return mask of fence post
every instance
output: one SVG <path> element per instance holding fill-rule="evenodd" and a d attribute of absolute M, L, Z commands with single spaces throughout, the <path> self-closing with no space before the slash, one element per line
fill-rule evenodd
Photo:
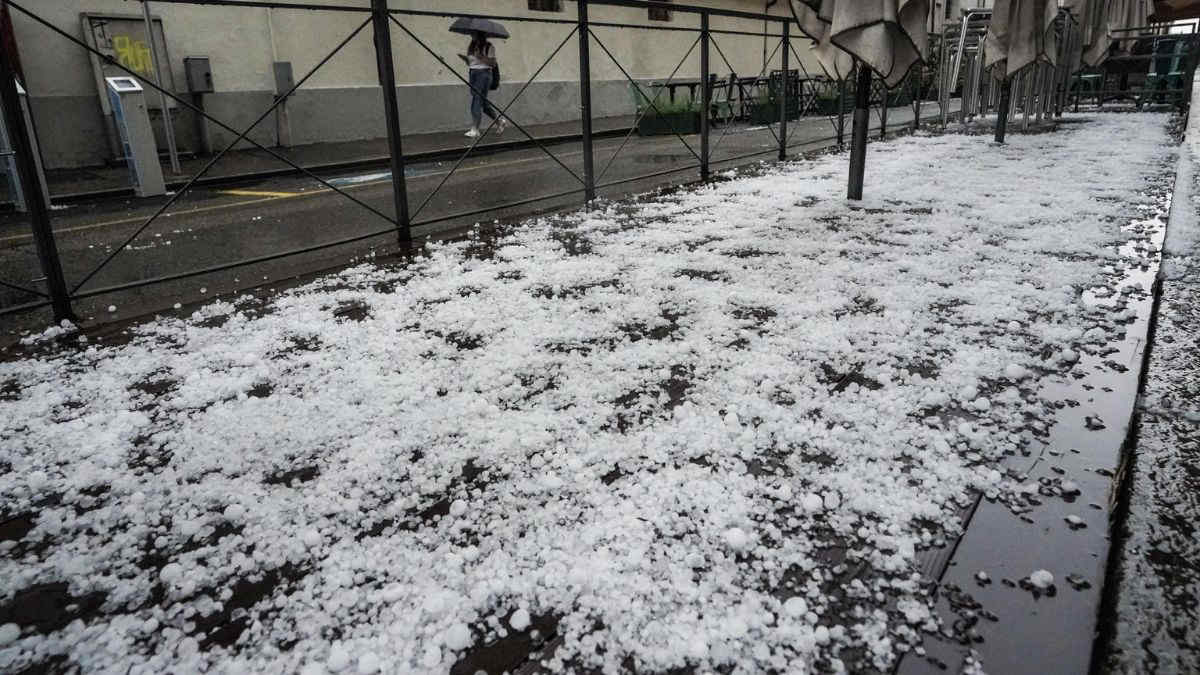
<path fill-rule="evenodd" d="M 594 172 L 590 75 L 590 30 L 588 22 L 588 0 L 578 0 L 577 6 L 579 53 L 580 97 L 581 110 L 583 165 L 585 185 L 585 200 L 590 203 L 596 198 Z"/>
<path fill-rule="evenodd" d="M 700 16 L 701 21 L 700 44 L 700 62 L 702 95 L 700 117 L 701 150 L 700 155 L 700 165 L 701 179 L 707 181 L 710 177 L 710 121 L 711 97 L 709 51 L 709 12 L 702 12 Z"/>
<path fill-rule="evenodd" d="M 786 159 L 787 137 L 787 119 L 789 99 L 788 92 L 790 83 L 789 58 L 789 21 L 782 21 L 782 71 L 780 81 L 781 94 L 780 99 L 780 133 L 778 158 L 781 162 Z"/>
<path fill-rule="evenodd" d="M 400 246 L 407 248 L 411 243 L 411 231 L 406 186 L 404 160 L 402 148 L 389 17 L 386 0 L 371 0 L 373 29 L 379 81 L 383 92 L 383 100 L 389 148 L 394 205 L 398 228 L 398 239 Z"/>
<path fill-rule="evenodd" d="M 13 152 L 20 186 L 24 193 L 26 207 L 30 216 L 33 238 L 50 297 L 55 320 L 76 319 L 70 304 L 70 296 L 63 273 L 55 239 L 52 232 L 46 196 L 42 189 L 27 125 L 22 113 L 22 106 L 17 92 L 15 68 L 9 61 L 9 51 L 0 47 L 0 98 Z"/>

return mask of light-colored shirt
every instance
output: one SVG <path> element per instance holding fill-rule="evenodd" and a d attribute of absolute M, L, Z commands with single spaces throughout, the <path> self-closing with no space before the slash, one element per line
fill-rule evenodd
<path fill-rule="evenodd" d="M 490 59 L 495 59 L 495 47 L 490 43 L 485 43 L 483 51 L 477 51 L 473 48 L 469 48 L 467 57 L 469 69 L 490 69 L 493 67 L 481 59 L 485 58 Z"/>

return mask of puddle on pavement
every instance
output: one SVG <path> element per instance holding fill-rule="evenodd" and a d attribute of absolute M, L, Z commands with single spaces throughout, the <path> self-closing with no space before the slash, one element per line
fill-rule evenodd
<path fill-rule="evenodd" d="M 1093 652 L 1092 637 L 1104 599 L 1103 591 L 1110 550 L 1110 519 L 1118 503 L 1118 488 L 1126 473 L 1128 458 L 1123 450 L 1139 383 L 1139 374 L 1151 308 L 1149 290 L 1153 284 L 1170 204 L 1170 173 L 1151 176 L 1153 208 L 1135 215 L 1122 231 L 1145 239 L 1120 246 L 1120 253 L 1129 265 L 1118 274 L 1110 267 L 1108 286 L 1084 290 L 1080 295 L 1085 304 L 1122 317 L 1124 336 L 1102 349 L 1084 348 L 1072 371 L 1040 380 L 1037 397 L 1054 404 L 1047 409 L 1054 422 L 1042 433 L 1027 431 L 1023 440 L 1029 451 L 1011 455 L 1004 462 L 1007 472 L 1032 489 L 1016 502 L 983 498 L 940 581 L 938 610 L 949 625 L 962 619 L 962 589 L 969 588 L 972 601 L 998 619 L 971 625 L 975 632 L 925 639 L 926 655 L 904 657 L 897 671 L 903 674 L 941 671 L 939 664 L 961 665 L 972 648 L 988 672 L 1027 672 L 1033 663 L 1039 672 L 1088 672 Z M 1031 584 L 1030 575 L 1041 568 L 1052 572 L 1054 595 Z M 980 573 L 996 583 L 980 584 L 975 581 Z M 1062 640 L 1046 639 L 1048 635 L 1062 635 Z"/>

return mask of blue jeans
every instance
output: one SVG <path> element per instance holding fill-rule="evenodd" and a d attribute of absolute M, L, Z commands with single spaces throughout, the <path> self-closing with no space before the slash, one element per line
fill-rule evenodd
<path fill-rule="evenodd" d="M 487 98 L 492 80 L 492 69 L 475 68 L 469 70 L 469 82 L 472 89 L 472 96 L 470 110 L 474 128 L 480 128 L 482 115 L 486 113 L 493 120 L 497 119 L 496 111 Z"/>

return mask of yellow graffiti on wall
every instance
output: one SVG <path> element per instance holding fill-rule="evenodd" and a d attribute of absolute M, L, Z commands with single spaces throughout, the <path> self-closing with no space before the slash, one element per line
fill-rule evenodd
<path fill-rule="evenodd" d="M 153 67 L 150 47 L 142 40 L 133 40 L 128 36 L 113 36 L 112 43 L 118 63 L 140 74 L 151 74 Z"/>

